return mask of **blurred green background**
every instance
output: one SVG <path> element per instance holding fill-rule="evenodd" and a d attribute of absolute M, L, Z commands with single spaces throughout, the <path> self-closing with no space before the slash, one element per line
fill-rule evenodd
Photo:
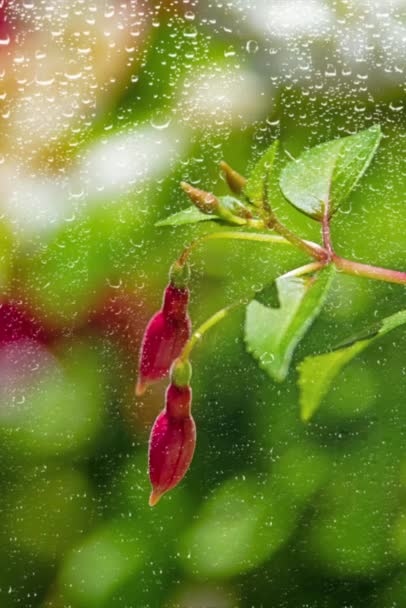
<path fill-rule="evenodd" d="M 405 337 L 400 329 L 386 336 L 346 367 L 310 424 L 300 422 L 295 365 L 307 354 L 324 352 L 349 335 L 404 307 L 403 287 L 339 275 L 321 315 L 297 350 L 288 380 L 279 386 L 268 378 L 245 351 L 242 336 L 243 312 L 238 311 L 208 334 L 193 355 L 193 407 L 199 438 L 193 464 L 184 481 L 152 510 L 148 506 L 147 442 L 151 424 L 163 405 L 164 381 L 137 401 L 134 395 L 138 350 L 145 323 L 159 307 L 170 264 L 195 236 L 220 228 L 209 223 L 191 227 L 155 228 L 153 223 L 189 204 L 179 187 L 180 179 L 223 195 L 227 189 L 217 167 L 222 158 L 245 174 L 275 137 L 281 138 L 281 164 L 310 146 L 380 122 L 385 137 L 368 173 L 334 221 L 333 236 L 338 253 L 364 262 L 400 269 L 406 265 L 404 197 L 406 178 L 404 43 L 406 32 L 406 6 L 403 0 L 381 3 L 370 0 L 312 0 L 208 2 L 188 1 L 44 1 L 0 1 L 0 455 L 0 608 L 265 608 L 400 608 L 406 605 L 406 486 Z M 195 326 L 222 305 L 252 295 L 283 272 L 306 262 L 301 253 L 260 244 L 215 242 L 201 247 L 192 256 L 191 316 Z M 319 240 L 318 225 L 293 209 L 275 192 L 274 204 L 282 220 L 308 238 Z"/>

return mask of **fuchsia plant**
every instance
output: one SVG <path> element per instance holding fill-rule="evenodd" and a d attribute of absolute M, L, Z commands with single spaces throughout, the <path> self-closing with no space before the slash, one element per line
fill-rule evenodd
<path fill-rule="evenodd" d="M 194 422 L 191 416 L 191 368 L 189 360 L 192 349 L 205 332 L 228 314 L 236 305 L 218 311 L 190 335 L 190 322 L 187 314 L 189 269 L 188 259 L 193 250 L 204 241 L 216 239 L 233 239 L 295 246 L 313 261 L 280 276 L 275 282 L 279 300 L 278 308 L 266 306 L 255 299 L 248 303 L 246 311 L 245 338 L 247 349 L 274 381 L 282 382 L 286 377 L 295 348 L 321 309 L 337 270 L 347 274 L 406 285 L 406 273 L 373 266 L 346 259 L 337 254 L 332 243 L 330 225 L 334 214 L 356 185 L 368 167 L 380 143 L 381 131 L 378 125 L 353 135 L 325 143 L 304 152 L 298 160 L 288 163 L 281 172 L 278 185 L 287 201 L 321 225 L 322 245 L 303 239 L 280 222 L 273 208 L 270 194 L 274 185 L 273 173 L 279 142 L 274 143 L 259 160 L 247 180 L 223 162 L 220 166 L 234 196 L 219 197 L 184 183 L 180 184 L 195 206 L 175 214 L 157 224 L 174 226 L 212 220 L 231 226 L 234 230 L 214 232 L 198 238 L 184 250 L 171 269 L 170 283 L 165 292 L 163 308 L 151 320 L 146 329 L 141 351 L 137 394 L 141 394 L 148 383 L 167 375 L 171 367 L 171 383 L 167 391 L 165 408 L 154 424 L 150 438 L 149 461 L 150 477 L 153 488 L 150 501 L 152 507 L 166 491 L 176 486 L 186 473 L 193 456 L 196 436 Z M 317 409 L 335 377 L 343 366 L 375 340 L 406 322 L 406 311 L 400 311 L 381 321 L 370 331 L 322 355 L 308 357 L 298 365 L 301 415 L 307 421 Z"/>

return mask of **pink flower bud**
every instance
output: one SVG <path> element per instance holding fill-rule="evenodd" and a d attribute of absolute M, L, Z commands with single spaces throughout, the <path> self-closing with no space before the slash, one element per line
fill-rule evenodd
<path fill-rule="evenodd" d="M 180 354 L 190 336 L 191 330 L 191 323 L 188 315 L 187 308 L 189 297 L 189 290 L 185 287 L 179 288 L 170 283 L 165 290 L 162 308 L 151 319 L 146 328 L 141 348 L 139 368 L 139 377 L 136 389 L 137 396 L 142 395 L 148 384 L 158 380 L 166 376 L 173 362 Z"/>
<path fill-rule="evenodd" d="M 192 392 L 190 386 L 177 386 L 171 383 L 166 393 L 166 408 L 158 415 L 151 432 L 149 447 L 149 473 L 152 486 L 152 490 L 149 501 L 150 506 L 154 506 L 164 493 L 176 486 L 186 474 L 192 460 L 196 441 L 196 431 L 195 424 L 190 412 Z"/>

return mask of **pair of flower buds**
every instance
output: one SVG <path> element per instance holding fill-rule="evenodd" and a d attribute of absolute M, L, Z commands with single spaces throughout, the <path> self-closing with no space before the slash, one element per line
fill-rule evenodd
<path fill-rule="evenodd" d="M 188 313 L 189 291 L 187 287 L 190 273 L 188 263 L 175 262 L 171 267 L 169 284 L 165 289 L 162 307 L 150 320 L 145 331 L 140 352 L 138 383 L 136 389 L 137 396 L 142 395 L 148 385 L 170 374 L 170 384 L 166 392 L 164 408 L 155 421 L 151 433 L 149 443 L 149 474 L 152 486 L 152 491 L 149 502 L 151 506 L 155 505 L 163 494 L 177 485 L 185 475 L 192 461 L 196 440 L 195 424 L 191 414 L 192 391 L 190 387 L 191 365 L 181 354 L 191 335 L 191 323 Z M 254 220 L 249 207 L 230 197 L 224 197 L 220 200 L 213 195 L 182 182 L 181 186 L 192 202 L 203 213 L 217 216 L 228 224 L 243 225 Z M 247 181 L 224 162 L 220 165 L 230 189 L 235 193 L 241 193 Z"/>
<path fill-rule="evenodd" d="M 192 392 L 190 386 L 191 366 L 188 360 L 184 361 L 179 357 L 191 334 L 191 323 L 188 313 L 189 291 L 187 287 L 189 276 L 189 266 L 175 263 L 170 270 L 170 281 L 164 292 L 162 307 L 150 320 L 145 330 L 140 353 L 138 381 L 136 391 L 137 396 L 142 396 L 148 385 L 170 374 L 170 383 L 165 396 L 165 407 L 156 419 L 150 434 L 149 447 L 149 473 L 152 489 L 149 501 L 150 506 L 154 506 L 164 493 L 176 486 L 186 474 L 192 460 L 196 441 L 196 428 L 191 412 Z"/>

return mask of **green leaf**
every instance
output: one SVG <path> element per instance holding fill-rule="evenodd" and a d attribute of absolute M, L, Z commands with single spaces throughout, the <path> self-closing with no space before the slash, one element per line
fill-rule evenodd
<path fill-rule="evenodd" d="M 145 559 L 145 548 L 128 521 L 121 521 L 112 519 L 93 529 L 91 533 L 83 535 L 79 543 L 66 553 L 61 565 L 60 579 L 69 599 L 68 603 L 77 606 L 95 607 L 113 605 L 112 596 L 131 578 L 137 576 Z"/>
<path fill-rule="evenodd" d="M 260 207 L 263 202 L 265 194 L 265 185 L 272 171 L 273 166 L 275 162 L 277 152 L 279 145 L 279 141 L 277 140 L 273 142 L 273 143 L 261 157 L 254 167 L 248 179 L 244 189 L 245 194 L 253 205 Z"/>
<path fill-rule="evenodd" d="M 278 381 L 283 381 L 287 375 L 291 359 L 295 348 L 319 312 L 323 304 L 334 273 L 334 266 L 327 266 L 314 277 L 281 277 L 276 280 L 276 284 L 280 306 L 276 308 L 267 307 L 255 300 L 250 303 L 247 308 L 245 330 L 245 338 L 247 349 L 258 361 L 260 366 L 274 379 Z"/>
<path fill-rule="evenodd" d="M 324 143 L 304 152 L 298 160 L 291 162 L 284 167 L 280 180 L 280 187 L 286 199 L 300 211 L 319 221 L 327 210 L 330 217 L 348 196 L 368 167 L 378 147 L 381 137 L 381 130 L 379 124 L 354 135 Z"/>
<path fill-rule="evenodd" d="M 243 217 L 241 218 L 247 217 L 247 213 L 250 213 L 251 211 L 248 207 L 248 203 L 244 204 L 234 196 L 226 195 L 218 197 L 219 202 L 221 207 L 225 209 L 238 217 Z"/>
<path fill-rule="evenodd" d="M 192 525 L 186 529 L 181 541 L 179 553 L 183 559 L 183 566 L 191 573 L 198 572 L 202 576 L 221 579 L 243 574 L 256 568 L 271 557 L 287 542 L 294 531 L 298 517 L 296 505 L 286 504 L 285 495 L 272 492 L 272 483 L 260 484 L 256 478 L 247 477 L 242 480 L 230 479 L 214 492 L 202 508 Z M 238 517 L 230 517 L 231 512 L 238 512 Z"/>
<path fill-rule="evenodd" d="M 346 346 L 341 347 L 331 352 L 316 356 L 307 357 L 298 367 L 299 375 L 300 398 L 301 416 L 303 420 L 309 420 L 318 408 L 323 398 L 328 392 L 335 377 L 347 363 L 377 339 L 401 325 L 406 323 L 406 309 L 384 319 L 380 322 L 378 328 L 376 325 L 359 339 L 353 338 L 347 342 Z"/>
<path fill-rule="evenodd" d="M 166 226 L 178 226 L 183 225 L 192 224 L 203 221 L 211 221 L 219 219 L 219 218 L 213 215 L 208 215 L 201 212 L 200 210 L 193 206 L 192 206 L 155 223 L 155 226 L 159 227 Z"/>

